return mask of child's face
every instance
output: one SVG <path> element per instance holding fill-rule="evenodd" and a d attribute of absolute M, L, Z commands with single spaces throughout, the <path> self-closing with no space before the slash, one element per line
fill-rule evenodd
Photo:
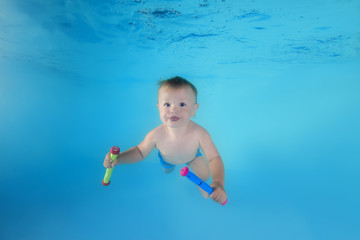
<path fill-rule="evenodd" d="M 161 121 L 167 126 L 172 128 L 176 128 L 184 126 L 188 124 L 190 120 L 195 114 L 199 106 L 196 102 L 195 95 L 189 87 L 185 88 L 175 89 L 167 87 L 163 87 L 159 89 L 158 98 L 158 105 L 160 116 Z"/>

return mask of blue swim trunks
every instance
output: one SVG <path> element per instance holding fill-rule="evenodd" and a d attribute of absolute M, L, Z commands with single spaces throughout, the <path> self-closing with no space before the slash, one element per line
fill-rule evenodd
<path fill-rule="evenodd" d="M 172 168 L 175 166 L 175 165 L 168 163 L 164 160 L 159 150 L 158 153 L 158 157 L 159 155 L 160 162 L 163 168 L 167 169 Z M 195 158 L 201 156 L 202 156 L 202 152 L 201 154 L 200 149 L 198 149 L 198 151 L 195 157 Z M 188 163 L 190 162 L 186 163 L 186 165 L 190 164 Z"/>

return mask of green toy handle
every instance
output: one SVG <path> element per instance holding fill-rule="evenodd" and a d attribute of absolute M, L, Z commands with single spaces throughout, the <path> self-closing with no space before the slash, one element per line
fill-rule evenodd
<path fill-rule="evenodd" d="M 102 183 L 104 186 L 108 186 L 109 185 L 111 181 L 110 180 L 113 170 L 113 168 L 107 168 L 104 178 L 102 181 Z M 111 162 L 115 161 L 117 158 L 120 151 L 120 148 L 116 146 L 113 146 L 110 150 L 110 154 Z"/>

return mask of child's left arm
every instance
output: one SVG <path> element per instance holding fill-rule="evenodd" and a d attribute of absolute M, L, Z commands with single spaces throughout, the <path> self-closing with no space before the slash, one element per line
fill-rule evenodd
<path fill-rule="evenodd" d="M 209 162 L 211 175 L 212 175 L 213 182 L 210 187 L 213 187 L 213 191 L 210 197 L 215 201 L 221 204 L 224 203 L 227 197 L 224 187 L 224 182 L 225 174 L 224 165 L 215 145 L 212 140 L 210 134 L 204 129 L 202 129 L 200 137 L 200 146 L 206 158 Z"/>
<path fill-rule="evenodd" d="M 224 203 L 227 198 L 226 191 L 225 193 L 224 186 L 224 179 L 225 175 L 224 166 L 223 162 L 220 156 L 214 158 L 209 160 L 210 170 L 212 174 L 213 183 L 210 185 L 213 189 L 213 191 L 211 195 L 210 196 L 213 200 L 221 204 Z"/>

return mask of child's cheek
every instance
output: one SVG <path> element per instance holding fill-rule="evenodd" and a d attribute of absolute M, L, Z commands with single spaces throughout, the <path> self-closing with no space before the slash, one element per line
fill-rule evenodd
<path fill-rule="evenodd" d="M 168 111 L 166 111 L 165 109 L 160 112 L 160 117 L 163 119 L 161 120 L 165 120 L 167 115 L 168 115 Z"/>

